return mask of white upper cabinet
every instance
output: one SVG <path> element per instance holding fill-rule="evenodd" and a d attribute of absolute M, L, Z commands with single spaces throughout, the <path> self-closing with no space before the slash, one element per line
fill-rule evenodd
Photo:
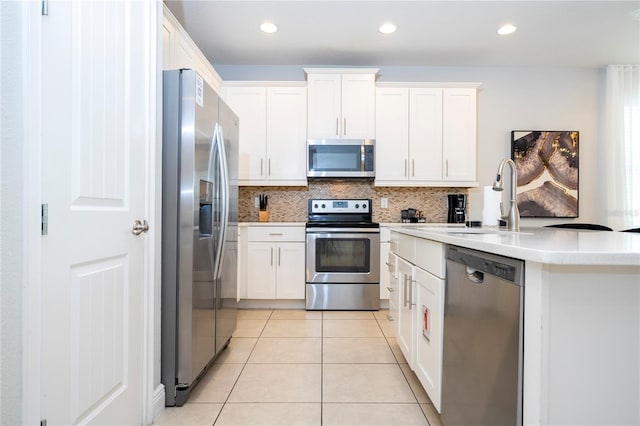
<path fill-rule="evenodd" d="M 285 181 L 298 180 L 299 184 L 306 185 L 306 137 L 307 129 L 306 122 L 307 92 L 305 87 L 269 87 L 267 91 L 267 134 L 266 138 L 267 152 L 267 178 L 277 184 Z"/>
<path fill-rule="evenodd" d="M 476 186 L 476 88 L 447 88 L 403 87 L 398 84 L 376 88 L 376 186 Z"/>
<path fill-rule="evenodd" d="M 359 69 L 355 70 L 335 69 L 306 69 L 308 86 L 308 139 L 371 139 L 375 138 L 375 78 L 378 69 Z"/>
<path fill-rule="evenodd" d="M 376 181 L 397 181 L 402 182 L 407 181 L 409 132 L 409 88 L 377 88 L 376 95 L 376 144 L 375 163 Z"/>
<path fill-rule="evenodd" d="M 476 181 L 476 125 L 476 89 L 451 88 L 444 91 L 443 98 L 443 156 L 445 167 L 443 178 L 446 182 L 467 181 Z"/>
<path fill-rule="evenodd" d="M 266 87 L 249 86 L 251 87 L 224 87 L 223 94 L 225 101 L 239 118 L 239 168 L 238 175 L 239 181 L 248 181 L 265 179 L 266 144 L 265 146 L 266 131 Z"/>
<path fill-rule="evenodd" d="M 162 66 L 163 70 L 186 68 L 194 69 L 217 93 L 220 93 L 222 80 L 208 60 L 200 50 L 167 7 L 163 4 L 162 43 Z"/>
<path fill-rule="evenodd" d="M 240 127 L 239 138 L 240 142 L 239 153 L 239 184 L 246 186 L 306 186 L 306 109 L 307 105 L 306 88 L 300 84 L 292 86 L 266 86 L 266 82 L 243 86 L 236 82 L 228 82 L 223 90 L 223 96 L 226 102 L 239 117 Z"/>
<path fill-rule="evenodd" d="M 412 88 L 409 94 L 410 99 L 409 116 L 409 179 L 420 181 L 438 181 L 442 179 L 443 164 L 442 160 L 443 110 L 442 105 L 443 89 L 435 88 Z"/>

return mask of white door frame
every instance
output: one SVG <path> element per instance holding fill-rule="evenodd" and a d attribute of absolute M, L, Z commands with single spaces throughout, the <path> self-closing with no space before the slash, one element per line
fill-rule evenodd
<path fill-rule="evenodd" d="M 43 417 L 41 413 L 41 356 L 46 355 L 46 348 L 41 348 L 42 328 L 42 286 L 41 269 L 42 253 L 40 227 L 40 206 L 43 201 L 41 187 L 42 171 L 41 146 L 42 142 L 41 103 L 41 47 L 42 21 L 47 16 L 41 16 L 41 2 L 22 2 L 22 28 L 24 80 L 22 90 L 26 102 L 22 112 L 25 118 L 24 139 L 24 173 L 23 180 L 25 223 L 23 234 L 25 245 L 23 254 L 23 307 L 22 311 L 23 327 L 22 368 L 22 420 L 24 424 L 39 424 Z M 145 237 L 143 286 L 144 346 L 142 376 L 142 417 L 144 425 L 153 422 L 154 395 L 159 391 L 154 389 L 155 341 L 155 331 L 156 325 L 155 308 L 158 302 L 155 282 L 161 279 L 156 264 L 156 257 L 160 250 L 160 213 L 159 208 L 161 189 L 156 172 L 161 163 L 156 160 L 161 154 L 158 148 L 161 135 L 160 104 L 160 38 L 159 25 L 162 15 L 162 4 L 153 0 L 147 0 L 146 31 L 147 57 L 145 61 L 148 76 L 147 97 L 147 117 L 145 125 L 147 132 L 145 175 L 145 218 L 148 218 L 150 228 Z"/>

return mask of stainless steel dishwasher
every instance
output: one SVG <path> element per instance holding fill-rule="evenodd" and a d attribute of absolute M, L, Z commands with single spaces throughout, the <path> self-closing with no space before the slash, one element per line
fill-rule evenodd
<path fill-rule="evenodd" d="M 442 403 L 441 417 L 445 425 L 522 425 L 523 306 L 524 292 L 524 261 L 455 246 L 446 246 L 446 278 L 443 347 Z"/>

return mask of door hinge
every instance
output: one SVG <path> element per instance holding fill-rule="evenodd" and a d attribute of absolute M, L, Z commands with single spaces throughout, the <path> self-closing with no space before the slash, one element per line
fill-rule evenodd
<path fill-rule="evenodd" d="M 42 204 L 41 207 L 41 235 L 48 235 L 48 204 Z"/>
<path fill-rule="evenodd" d="M 41 0 L 41 15 L 45 16 L 48 15 L 48 0 Z"/>
<path fill-rule="evenodd" d="M 40 422 L 40 426 L 47 426 L 47 421 L 46 419 L 42 419 Z"/>

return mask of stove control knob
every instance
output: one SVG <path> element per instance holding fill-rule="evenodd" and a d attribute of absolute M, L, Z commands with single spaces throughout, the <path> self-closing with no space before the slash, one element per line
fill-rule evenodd
<path fill-rule="evenodd" d="M 367 206 L 365 202 L 362 206 L 363 209 L 367 209 Z"/>
<path fill-rule="evenodd" d="M 325 203 L 324 205 L 323 203 L 321 206 L 322 209 L 325 209 L 326 207 Z"/>
<path fill-rule="evenodd" d="M 360 207 L 359 204 L 355 204 L 355 208 L 358 209 Z"/>
<path fill-rule="evenodd" d="M 318 208 L 318 204 L 317 203 L 312 206 L 316 209 Z"/>

